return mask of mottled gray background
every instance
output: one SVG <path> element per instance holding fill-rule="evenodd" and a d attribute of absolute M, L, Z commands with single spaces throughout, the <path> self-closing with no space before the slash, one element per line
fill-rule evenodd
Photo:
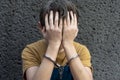
<path fill-rule="evenodd" d="M 79 23 L 79 33 L 77 38 L 76 41 L 86 45 L 89 49 L 91 53 L 92 57 L 92 61 L 94 69 L 94 79 L 97 80 L 120 80 L 120 52 L 120 4 L 120 0 L 72 0 L 78 7 L 80 11 Z M 37 24 L 38 20 L 40 6 L 45 0 L 0 0 L 0 80 L 21 80 L 22 78 L 22 74 L 21 57 L 21 52 L 25 45 L 38 40 L 42 38 L 37 28 Z"/>

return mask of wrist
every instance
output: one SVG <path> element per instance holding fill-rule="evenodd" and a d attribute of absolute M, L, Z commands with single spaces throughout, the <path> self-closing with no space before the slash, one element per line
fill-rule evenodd
<path fill-rule="evenodd" d="M 50 47 L 54 49 L 58 49 L 60 47 L 61 43 L 62 42 L 49 42 L 48 45 L 48 47 Z"/>
<path fill-rule="evenodd" d="M 47 48 L 45 56 L 46 55 L 49 57 L 53 58 L 53 60 L 57 60 L 56 59 L 60 45 L 58 44 L 53 44 L 49 43 Z"/>
<path fill-rule="evenodd" d="M 69 47 L 74 46 L 73 43 L 73 41 L 63 41 L 62 43 L 64 48 L 65 48 Z"/>
<path fill-rule="evenodd" d="M 61 66 L 57 64 L 55 59 L 52 58 L 46 55 L 42 56 L 47 59 L 53 63 L 56 67 L 57 67 Z"/>
<path fill-rule="evenodd" d="M 80 56 L 77 54 L 68 59 L 67 65 L 68 64 L 69 65 L 72 60 Z"/>
<path fill-rule="evenodd" d="M 51 41 L 47 43 L 49 44 L 47 45 L 55 47 L 59 47 L 61 43 L 61 41 L 55 41 L 57 42 Z"/>
<path fill-rule="evenodd" d="M 66 54 L 67 61 L 68 60 L 69 60 L 73 57 L 79 54 L 75 53 L 68 53 L 70 54 Z"/>
<path fill-rule="evenodd" d="M 65 42 L 63 46 L 64 48 L 67 59 L 69 59 L 74 56 L 77 55 L 75 47 L 73 43 L 74 42 Z"/>
<path fill-rule="evenodd" d="M 49 57 L 54 61 L 56 61 L 57 55 L 55 54 L 46 53 L 45 56 Z"/>

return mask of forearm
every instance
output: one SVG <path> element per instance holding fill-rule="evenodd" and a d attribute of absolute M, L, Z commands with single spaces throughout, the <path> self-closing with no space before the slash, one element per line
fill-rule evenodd
<path fill-rule="evenodd" d="M 33 78 L 33 80 L 50 80 L 51 76 L 54 66 L 54 64 L 49 60 L 45 58 L 44 57 L 40 65 L 40 66 L 36 72 Z M 46 55 L 55 61 L 57 56 L 57 53 L 59 48 L 52 46 L 48 46 L 47 50 L 45 55 Z"/>
<path fill-rule="evenodd" d="M 80 59 L 79 58 L 78 56 L 77 58 L 73 59 L 69 64 L 71 70 L 74 80 L 92 80 L 92 78 L 90 74 L 89 72 L 88 74 L 88 72 L 83 65 Z M 64 48 L 66 53 L 67 58 L 68 60 L 72 57 L 76 55 L 77 55 L 76 51 L 73 44 L 65 44 Z"/>

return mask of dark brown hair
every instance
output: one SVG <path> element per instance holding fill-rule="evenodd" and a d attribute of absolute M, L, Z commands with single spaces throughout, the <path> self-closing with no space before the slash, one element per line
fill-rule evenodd
<path fill-rule="evenodd" d="M 73 14 L 74 12 L 77 16 L 77 19 L 79 15 L 78 10 L 74 4 L 70 1 L 66 0 L 49 0 L 49 1 L 41 6 L 41 8 L 39 18 L 40 21 L 42 26 L 45 26 L 45 16 L 48 12 L 48 15 L 52 9 L 53 12 L 55 16 L 55 12 L 58 11 L 60 16 L 58 17 L 65 18 L 67 17 L 67 11 L 73 11 Z"/>

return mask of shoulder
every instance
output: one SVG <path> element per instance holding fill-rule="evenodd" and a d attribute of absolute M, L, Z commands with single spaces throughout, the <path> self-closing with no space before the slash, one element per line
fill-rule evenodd
<path fill-rule="evenodd" d="M 26 47 L 31 47 L 32 48 L 39 47 L 45 44 L 45 40 L 43 39 L 41 40 L 39 40 L 37 41 L 26 45 Z"/>
<path fill-rule="evenodd" d="M 39 40 L 35 42 L 25 45 L 27 46 L 23 49 L 29 48 L 27 49 L 34 50 L 38 50 L 36 51 L 41 50 L 44 48 L 45 48 L 46 44 L 44 39 L 41 40 Z"/>
<path fill-rule="evenodd" d="M 39 40 L 35 42 L 31 43 L 27 45 L 26 46 L 23 50 L 22 53 L 25 54 L 27 53 L 32 54 L 39 54 L 43 52 L 46 48 L 46 44 L 44 39 L 40 40 Z"/>
<path fill-rule="evenodd" d="M 86 57 L 90 57 L 90 52 L 86 45 L 81 44 L 77 42 L 74 42 L 74 44 L 76 51 L 81 57 L 85 56 Z"/>

